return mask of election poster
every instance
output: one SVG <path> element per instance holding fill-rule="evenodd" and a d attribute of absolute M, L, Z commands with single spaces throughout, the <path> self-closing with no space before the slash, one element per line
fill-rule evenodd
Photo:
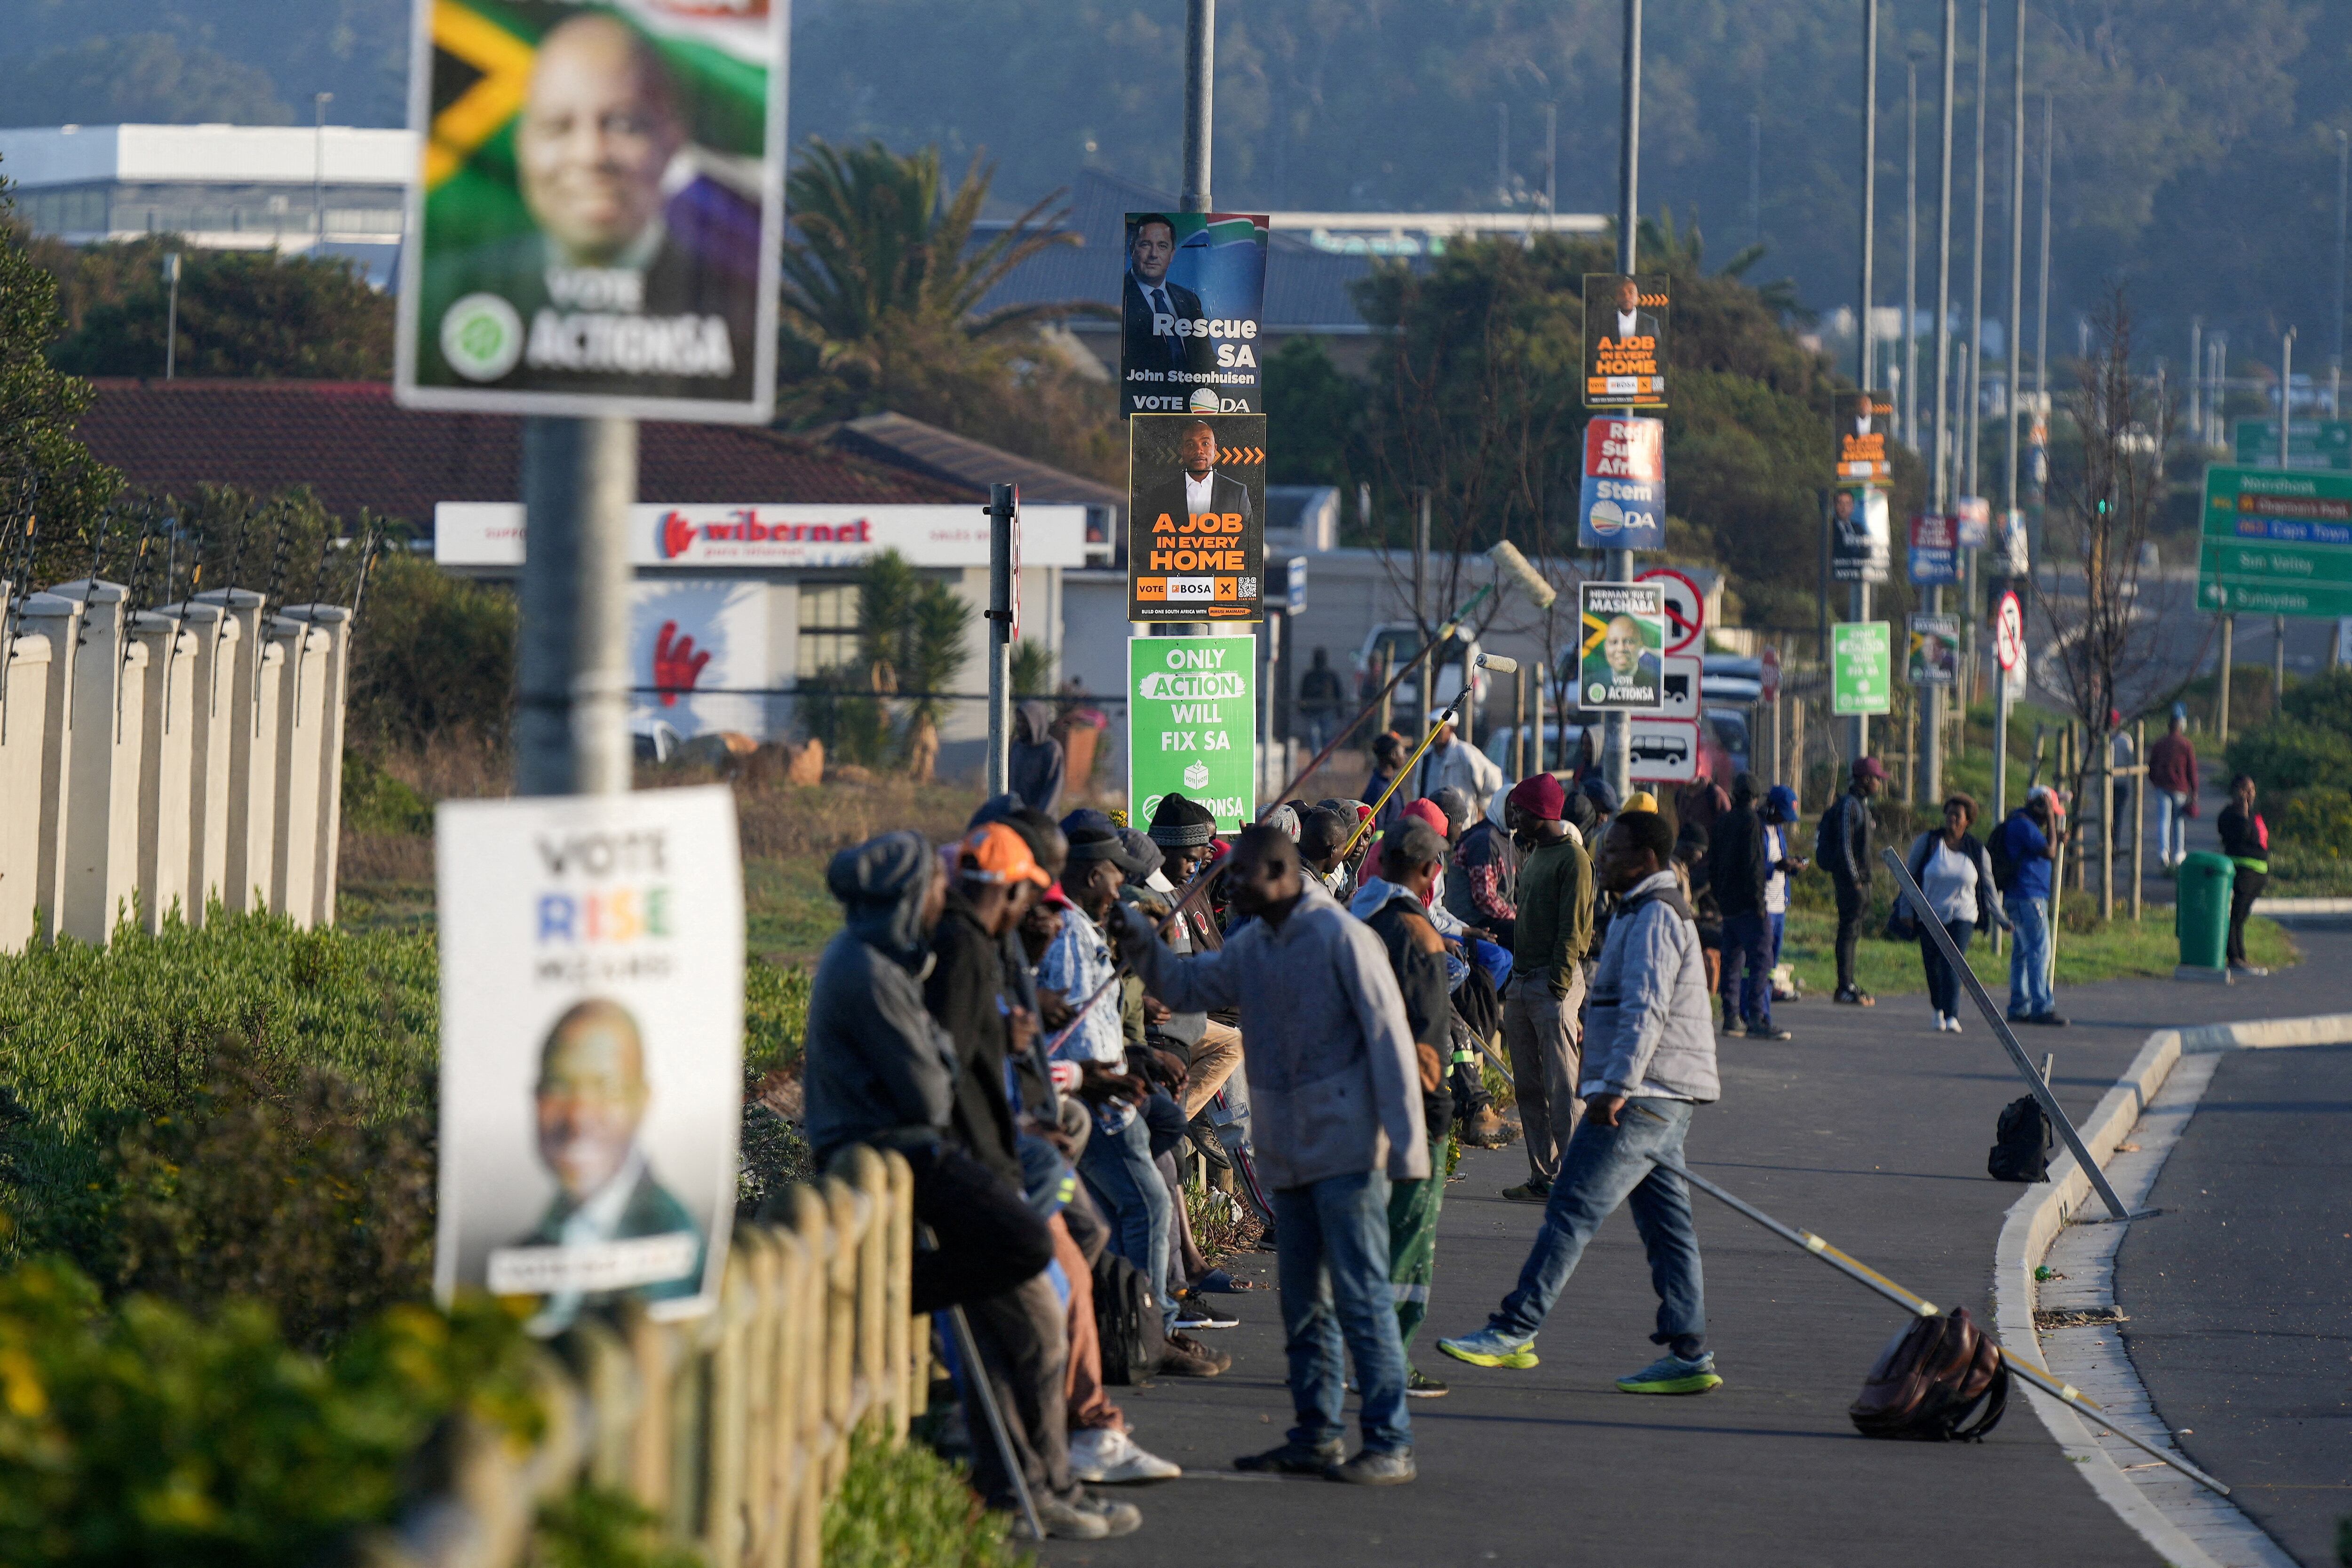
<path fill-rule="evenodd" d="M 1129 640 L 1129 821 L 1148 824 L 1168 793 L 1179 793 L 1213 813 L 1220 831 L 1236 831 L 1255 819 L 1256 638 L 1247 634 L 1232 636 L 1133 637 Z"/>
<path fill-rule="evenodd" d="M 564 0 L 415 0 L 409 123 L 424 128 L 409 194 L 395 337 L 395 395 L 404 406 L 529 415 L 607 416 L 765 424 L 772 413 L 782 208 L 785 0 L 739 0 L 719 8 L 692 0 L 613 0 L 592 8 Z"/>
<path fill-rule="evenodd" d="M 1889 510 L 1886 492 L 1877 488 L 1852 486 L 1839 486 L 1831 495 L 1832 576 L 1837 582 L 1879 584 L 1888 581 L 1891 560 Z"/>
<path fill-rule="evenodd" d="M 1665 627 L 1664 592 L 1656 584 L 1583 583 L 1579 585 L 1580 634 L 1578 700 L 1583 710 L 1658 712 L 1665 707 L 1663 662 Z"/>
<path fill-rule="evenodd" d="M 436 817 L 441 1001 L 436 1294 L 445 1302 L 465 1289 L 530 1300 L 532 1331 L 553 1334 L 588 1313 L 630 1300 L 661 1321 L 708 1312 L 719 1292 L 735 1204 L 742 1068 L 744 916 L 733 795 L 724 784 L 622 795 L 444 803 Z"/>
<path fill-rule="evenodd" d="M 1885 622 L 1837 623 L 1832 629 L 1832 713 L 1837 716 L 1885 714 L 1891 710 L 1890 625 Z"/>
<path fill-rule="evenodd" d="M 1917 514 L 1911 520 L 1908 555 L 1908 574 L 1911 583 L 1921 585 L 1952 585 L 1961 582 L 1957 516 L 1929 512 Z"/>
<path fill-rule="evenodd" d="M 1958 615 L 1915 613 L 1908 617 L 1909 646 L 1906 675 L 1912 686 L 1951 686 L 1956 685 L 1960 634 Z"/>
<path fill-rule="evenodd" d="M 1667 402 L 1665 370 L 1669 310 L 1669 279 L 1664 275 L 1585 274 L 1583 299 L 1586 387 L 1585 403 L 1588 407 L 1664 407 Z"/>
<path fill-rule="evenodd" d="M 1264 413 L 1259 361 L 1269 222 L 1266 215 L 1148 212 L 1125 215 L 1126 265 L 1121 284 L 1122 339 L 1119 378 L 1121 416 L 1146 412 Z"/>
<path fill-rule="evenodd" d="M 1953 504 L 1957 544 L 1962 550 L 1981 550 L 1991 544 L 1991 514 L 1989 500 L 1979 497 L 1963 496 Z"/>
<path fill-rule="evenodd" d="M 1140 414 L 1130 418 L 1130 531 L 1128 570 L 1130 621 L 1262 620 L 1266 416 L 1255 414 L 1201 415 Z"/>
<path fill-rule="evenodd" d="M 1664 468 L 1664 421 L 1655 417 L 1596 416 L 1588 422 L 1585 432 L 1583 474 L 1578 513 L 1580 548 L 1663 551 L 1665 508 Z"/>
<path fill-rule="evenodd" d="M 1887 485 L 1893 477 L 1888 437 L 1895 414 L 1894 393 L 1883 389 L 1834 394 L 1832 417 L 1836 444 L 1836 479 L 1843 484 Z"/>

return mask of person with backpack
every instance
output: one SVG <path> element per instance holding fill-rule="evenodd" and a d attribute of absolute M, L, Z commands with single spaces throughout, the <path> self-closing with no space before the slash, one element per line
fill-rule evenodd
<path fill-rule="evenodd" d="M 1850 788 L 1826 809 L 1817 828 L 1815 858 L 1832 878 L 1838 917 L 1835 942 L 1837 986 L 1832 1002 L 1864 1006 L 1874 1005 L 1874 998 L 1859 987 L 1855 980 L 1855 961 L 1864 914 L 1868 907 L 1874 858 L 1871 798 L 1886 784 L 1887 772 L 1876 758 L 1864 755 L 1852 763 Z"/>
<path fill-rule="evenodd" d="M 2008 1020 L 2044 1026 L 2064 1026 L 2067 1021 L 2056 1013 L 2052 978 L 2049 915 L 2056 845 L 2063 840 L 2063 831 L 2056 826 L 2053 795 L 2046 786 L 2036 785 L 2026 800 L 1996 831 L 1989 857 L 1995 879 L 2001 891 L 2003 911 L 2013 931 Z"/>
<path fill-rule="evenodd" d="M 2265 821 L 2255 809 L 2257 787 L 2252 776 L 2241 773 L 2231 783 L 2231 804 L 2221 813 L 2216 822 L 2223 853 L 2231 858 L 2235 867 L 2225 958 L 2232 974 L 2260 977 L 2268 974 L 2267 969 L 2250 963 L 2245 949 L 2244 928 L 2254 903 L 2268 882 L 2270 834 Z"/>
<path fill-rule="evenodd" d="M 1700 1394 L 1722 1384 L 1706 1339 L 1703 1278 L 1687 1185 L 1654 1159 L 1679 1163 L 1696 1107 L 1720 1098 L 1713 1018 L 1695 921 L 1671 868 L 1675 834 L 1656 813 L 1627 811 L 1603 835 L 1596 874 L 1601 885 L 1623 897 L 1595 972 L 1581 1082 L 1585 1109 L 1547 1201 L 1543 1222 L 1514 1289 L 1480 1331 L 1438 1342 L 1443 1352 L 1475 1366 L 1524 1369 L 1538 1364 L 1532 1342 L 1598 1227 L 1621 1205 L 1630 1205 L 1660 1300 L 1653 1342 L 1667 1353 L 1616 1382 L 1621 1392 L 1643 1394 Z"/>
<path fill-rule="evenodd" d="M 1927 902 L 1925 910 L 1911 907 L 1906 894 L 1897 917 L 1916 928 L 1937 1032 L 1963 1032 L 1958 1012 L 1960 977 L 1944 957 L 1925 922 L 1932 921 L 1941 924 L 1964 959 L 1975 930 L 2006 927 L 1988 852 L 1969 830 L 1978 811 L 1973 797 L 1957 791 L 1943 802 L 1944 827 L 1918 834 L 1906 858 L 1907 870 Z"/>
<path fill-rule="evenodd" d="M 1731 807 L 1717 824 L 1708 858 L 1709 880 L 1723 928 L 1720 983 L 1723 1032 L 1727 1036 L 1774 1040 L 1790 1040 L 1791 1033 L 1774 1025 L 1770 1011 L 1770 971 L 1775 962 L 1775 923 L 1768 908 L 1774 877 L 1780 876 L 1785 911 L 1785 875 L 1776 868 L 1785 856 L 1773 851 L 1773 833 L 1756 808 L 1757 779 L 1744 771 L 1735 777 L 1730 795 Z"/>

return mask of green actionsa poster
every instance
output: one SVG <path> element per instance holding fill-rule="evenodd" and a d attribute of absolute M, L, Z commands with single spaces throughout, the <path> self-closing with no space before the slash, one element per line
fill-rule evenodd
<path fill-rule="evenodd" d="M 1832 628 L 1833 712 L 1838 715 L 1875 715 L 1889 712 L 1891 704 L 1890 626 L 1885 622 L 1840 623 Z"/>
<path fill-rule="evenodd" d="M 1234 831 L 1255 819 L 1255 637 L 1133 637 L 1129 641 L 1129 821 L 1146 828 L 1166 795 L 1179 793 L 1213 811 L 1220 831 Z"/>

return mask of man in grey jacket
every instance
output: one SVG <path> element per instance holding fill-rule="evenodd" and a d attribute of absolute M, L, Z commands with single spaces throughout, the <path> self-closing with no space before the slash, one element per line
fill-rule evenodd
<path fill-rule="evenodd" d="M 1240 834 L 1226 882 L 1234 911 L 1248 918 L 1217 952 L 1185 957 L 1171 952 L 1139 912 L 1124 908 L 1121 949 L 1150 993 L 1175 1010 L 1240 1007 L 1261 1174 L 1272 1191 L 1278 1231 L 1279 1277 L 1296 1421 L 1284 1446 L 1237 1460 L 1237 1468 L 1320 1475 L 1360 1484 L 1400 1484 L 1415 1477 L 1405 1404 L 1405 1366 L 1389 1278 L 1389 1181 L 1430 1177 L 1417 1055 L 1394 975 L 1380 940 L 1302 873 L 1297 846 L 1281 831 L 1260 824 Z M 1345 1344 L 1362 1390 L 1362 1448 L 1353 1459 L 1343 1458 Z"/>
<path fill-rule="evenodd" d="M 1703 954 L 1692 915 L 1670 869 L 1675 834 L 1656 813 L 1622 814 L 1603 837 L 1595 870 L 1600 886 L 1623 897 L 1609 930 L 1592 984 L 1580 1090 L 1586 1108 L 1551 1190 L 1541 1227 L 1514 1290 L 1480 1331 L 1438 1342 L 1444 1352 L 1477 1366 L 1528 1368 L 1538 1364 L 1533 1338 L 1603 1219 L 1628 1200 L 1661 1300 L 1653 1342 L 1668 1347 L 1665 1356 L 1616 1382 L 1622 1391 L 1635 1394 L 1700 1394 L 1721 1384 L 1706 1349 L 1702 1271 L 1686 1185 L 1652 1161 L 1656 1155 L 1679 1164 L 1693 1109 L 1719 1098 L 1713 1023 Z"/>

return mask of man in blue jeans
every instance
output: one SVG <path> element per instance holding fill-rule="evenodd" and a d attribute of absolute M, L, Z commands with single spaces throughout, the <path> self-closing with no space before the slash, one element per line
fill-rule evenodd
<path fill-rule="evenodd" d="M 1538 1364 L 1533 1340 L 1601 1223 L 1621 1204 L 1629 1204 L 1660 1299 L 1654 1342 L 1667 1353 L 1616 1382 L 1622 1392 L 1648 1394 L 1701 1394 L 1722 1384 L 1706 1348 L 1702 1268 L 1685 1184 L 1653 1161 L 1654 1155 L 1679 1164 L 1694 1108 L 1720 1097 L 1705 960 L 1692 915 L 1671 870 L 1675 833 L 1653 811 L 1621 814 L 1602 839 L 1595 874 L 1601 888 L 1622 895 L 1592 982 L 1580 1091 L 1586 1110 L 1563 1158 L 1537 1238 L 1515 1288 L 1482 1330 L 1438 1343 L 1442 1352 L 1476 1366 L 1526 1368 Z"/>
<path fill-rule="evenodd" d="M 2013 928 L 2008 1016 L 2011 1022 L 2047 1026 L 2064 1026 L 2067 1021 L 2056 1013 L 2051 970 L 2049 916 L 2055 845 L 2063 839 L 2063 830 L 2054 828 L 2050 790 L 2038 784 L 2030 793 L 2025 805 L 2011 814 L 1998 828 L 1994 865 L 2009 867 L 2009 882 L 2002 891 L 2002 907 Z"/>
<path fill-rule="evenodd" d="M 1381 941 L 1302 871 L 1297 846 L 1283 831 L 1261 823 L 1240 834 L 1225 880 L 1234 910 L 1246 917 L 1217 952 L 1177 956 L 1131 906 L 1121 910 L 1120 951 L 1151 994 L 1175 1011 L 1239 1007 L 1262 1177 L 1272 1189 L 1278 1236 L 1278 1271 L 1295 1421 L 1281 1447 L 1236 1460 L 1239 1469 L 1318 1475 L 1363 1485 L 1400 1484 L 1416 1476 L 1405 1405 L 1406 1368 L 1390 1279 L 1389 1182 L 1430 1178 L 1418 1058 L 1400 991 Z M 1361 1394 L 1362 1450 L 1347 1459 L 1343 1443 L 1346 1360 L 1352 1358 Z"/>

